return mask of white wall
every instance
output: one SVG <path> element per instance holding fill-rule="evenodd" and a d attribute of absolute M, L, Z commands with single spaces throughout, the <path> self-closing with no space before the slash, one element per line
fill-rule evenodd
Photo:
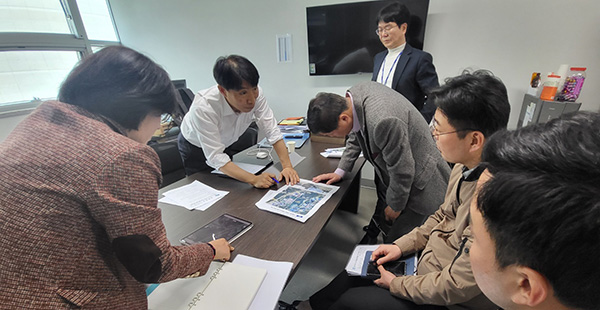
<path fill-rule="evenodd" d="M 186 78 L 190 88 L 195 91 L 213 85 L 212 67 L 217 56 L 235 53 L 248 57 L 258 68 L 261 75 L 260 85 L 264 88 L 270 104 L 278 118 L 305 114 L 308 102 L 319 90 L 342 93 L 346 88 L 360 81 L 371 79 L 369 74 L 322 77 L 311 77 L 308 73 L 308 55 L 306 39 L 306 7 L 350 1 L 305 0 L 204 1 L 186 0 L 169 1 L 155 0 L 110 0 L 117 26 L 124 44 L 148 54 L 169 71 L 173 78 Z M 492 1 L 456 0 L 431 0 L 425 39 L 425 50 L 431 52 L 441 81 L 447 77 L 458 75 L 465 68 L 488 68 L 501 78 L 508 87 L 512 110 L 509 127 L 516 127 L 520 106 L 532 72 L 545 72 L 557 70 L 561 63 L 588 66 L 587 80 L 580 99 L 583 110 L 599 110 L 600 88 L 595 87 L 600 79 L 600 34 L 600 2 L 588 0 L 514 0 Z M 276 63 L 275 35 L 292 33 L 293 41 L 293 63 Z"/>
<path fill-rule="evenodd" d="M 116 23 L 123 43 L 148 55 L 167 69 L 173 79 L 185 78 L 192 90 L 196 91 L 213 85 L 212 67 L 217 56 L 235 53 L 248 57 L 258 68 L 261 75 L 260 84 L 264 89 L 277 118 L 306 114 L 307 102 L 319 91 L 343 93 L 345 89 L 358 82 L 371 79 L 369 74 L 322 77 L 311 77 L 308 73 L 305 7 L 348 2 L 353 0 L 265 0 L 243 1 L 221 0 L 110 0 Z M 509 127 L 515 127 L 526 86 L 533 71 L 547 72 L 556 70 L 560 64 L 584 65 L 588 68 L 587 77 L 580 100 L 583 110 L 600 110 L 600 92 L 599 84 L 600 76 L 600 1 L 586 0 L 514 0 L 492 1 L 458 0 L 431 0 L 424 49 L 432 53 L 441 83 L 445 77 L 458 75 L 466 67 L 490 69 L 504 81 L 508 88 L 512 109 Z M 275 35 L 290 33 L 293 38 L 293 63 L 276 63 Z M 20 118 L 0 119 L 0 141 Z"/>
<path fill-rule="evenodd" d="M 262 0 L 252 1 L 209 1 L 181 0 L 173 1 L 151 0 L 110 0 L 111 5 L 122 42 L 126 45 L 148 54 L 165 67 L 174 79 L 186 78 L 189 88 L 195 91 L 212 86 L 215 82 L 212 76 L 212 68 L 216 59 L 220 56 L 231 54 L 240 54 L 250 59 L 257 67 L 261 76 L 260 84 L 265 91 L 270 105 L 278 118 L 305 115 L 308 101 L 319 91 L 330 91 L 342 92 L 348 87 L 360 81 L 369 80 L 371 75 L 365 74 L 360 76 L 310 77 L 308 73 L 308 57 L 306 31 L 306 6 L 319 5 L 322 1 Z M 292 34 L 293 46 L 293 63 L 277 63 L 276 54 L 276 34 Z"/>
<path fill-rule="evenodd" d="M 470 67 L 489 69 L 502 79 L 507 86 L 512 109 L 509 127 L 515 129 L 523 97 L 532 72 L 541 72 L 557 71 L 560 64 L 581 65 L 587 67 L 587 78 L 580 98 L 582 110 L 600 111 L 600 88 L 598 87 L 600 79 L 600 2 L 589 0 L 560 1 L 556 0 L 514 0 L 492 1 L 457 0 L 431 0 L 425 39 L 425 49 L 432 53 L 441 84 L 445 77 L 457 75 L 465 68 Z"/>

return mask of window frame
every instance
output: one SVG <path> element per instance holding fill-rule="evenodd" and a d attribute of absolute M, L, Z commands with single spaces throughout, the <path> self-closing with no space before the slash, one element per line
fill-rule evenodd
<path fill-rule="evenodd" d="M 9 51 L 70 51 L 77 52 L 80 59 L 92 53 L 92 46 L 100 46 L 121 45 L 121 40 L 114 19 L 109 1 L 105 0 L 108 8 L 117 41 L 90 40 L 87 36 L 84 25 L 76 0 L 55 0 L 60 2 L 63 8 L 68 25 L 72 32 L 71 34 L 51 33 L 11 32 L 0 32 L 0 52 Z M 27 114 L 37 107 L 42 101 L 33 98 L 33 100 L 13 103 L 5 102 L 0 102 L 0 118 L 24 114 Z"/>

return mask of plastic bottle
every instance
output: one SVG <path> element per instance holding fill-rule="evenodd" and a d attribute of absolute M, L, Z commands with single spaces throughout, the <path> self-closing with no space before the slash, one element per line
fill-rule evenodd
<path fill-rule="evenodd" d="M 549 101 L 553 101 L 559 85 L 561 76 L 553 74 L 549 74 L 546 80 L 543 85 L 544 85 L 540 97 L 542 100 Z"/>
<path fill-rule="evenodd" d="M 566 76 L 564 85 L 560 92 L 557 95 L 557 100 L 563 101 L 574 102 L 578 99 L 584 82 L 586 77 L 586 67 L 571 67 L 568 75 Z"/>
<path fill-rule="evenodd" d="M 560 80 L 558 85 L 557 94 L 562 89 L 565 82 L 565 78 L 569 72 L 569 67 L 571 67 L 567 64 L 561 64 L 558 69 L 558 70 L 554 72 L 555 75 L 559 75 L 560 76 Z"/>

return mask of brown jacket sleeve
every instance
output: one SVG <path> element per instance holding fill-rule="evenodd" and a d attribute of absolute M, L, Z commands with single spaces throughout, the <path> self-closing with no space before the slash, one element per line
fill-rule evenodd
<path fill-rule="evenodd" d="M 206 244 L 200 244 L 189 246 L 172 246 L 166 236 L 166 232 L 161 219 L 161 210 L 157 207 L 158 189 L 161 178 L 158 157 L 150 147 L 140 145 L 139 149 L 132 150 L 121 154 L 103 168 L 97 177 L 87 200 L 89 210 L 93 218 L 103 226 L 120 262 L 123 263 L 132 276 L 141 282 L 165 282 L 197 272 L 206 272 L 214 255 L 211 247 Z"/>

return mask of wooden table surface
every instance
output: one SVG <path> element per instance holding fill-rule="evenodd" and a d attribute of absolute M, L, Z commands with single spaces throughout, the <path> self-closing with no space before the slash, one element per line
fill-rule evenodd
<path fill-rule="evenodd" d="M 358 187 L 360 183 L 360 170 L 365 162 L 362 157 L 357 160 L 352 172 L 346 175 L 343 181 L 334 185 L 341 187 L 305 224 L 283 216 L 258 209 L 255 205 L 266 193 L 267 189 L 257 189 L 245 183 L 232 179 L 208 173 L 198 173 L 181 180 L 162 189 L 160 193 L 192 182 L 197 180 L 216 189 L 230 191 L 227 195 L 205 211 L 190 211 L 182 207 L 159 203 L 168 238 L 173 245 L 180 245 L 178 240 L 224 213 L 230 214 L 252 222 L 255 226 L 232 243 L 235 248 L 232 258 L 237 254 L 242 254 L 262 259 L 293 262 L 295 269 L 303 258 L 309 251 L 336 208 L 342 205 L 358 205 Z M 330 144 L 313 142 L 308 140 L 302 148 L 296 149 L 297 153 L 306 158 L 295 167 L 301 178 L 310 180 L 314 176 L 322 173 L 333 172 L 337 167 L 339 159 L 330 159 L 322 157 L 319 153 L 326 148 L 335 146 Z"/>

